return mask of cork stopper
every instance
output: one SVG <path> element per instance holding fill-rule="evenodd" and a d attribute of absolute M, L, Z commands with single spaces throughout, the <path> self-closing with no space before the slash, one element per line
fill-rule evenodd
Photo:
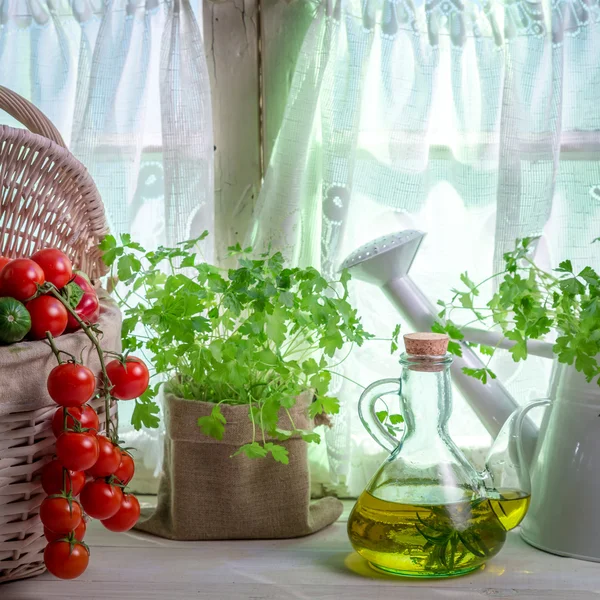
<path fill-rule="evenodd" d="M 447 351 L 449 340 L 448 334 L 443 334 L 428 332 L 418 332 L 404 335 L 406 353 L 410 355 L 421 356 L 444 356 Z"/>

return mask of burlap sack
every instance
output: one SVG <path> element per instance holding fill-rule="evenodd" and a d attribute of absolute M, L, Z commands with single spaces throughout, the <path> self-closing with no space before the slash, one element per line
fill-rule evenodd
<path fill-rule="evenodd" d="M 23 412 L 55 405 L 48 394 L 46 386 L 47 376 L 57 364 L 55 357 L 46 341 L 25 341 L 0 348 L 0 416 L 16 412 Z M 121 351 L 121 316 L 118 306 L 103 290 L 99 290 L 101 306 L 99 325 L 104 334 L 100 342 L 104 350 Z M 83 363 L 95 372 L 100 368 L 98 357 L 94 348 L 84 332 L 80 331 L 62 335 L 56 339 L 56 344 L 59 349 L 69 352 L 78 357 L 83 357 Z"/>
<path fill-rule="evenodd" d="M 248 406 L 220 405 L 227 422 L 223 441 L 218 441 L 203 434 L 197 424 L 198 417 L 209 415 L 214 405 L 206 402 L 183 400 L 168 393 L 165 403 L 166 436 L 164 460 L 156 511 L 145 511 L 137 529 L 170 539 L 185 540 L 264 539 L 301 537 L 316 532 L 337 520 L 343 509 L 341 501 L 330 497 L 311 502 L 306 443 L 298 437 L 283 442 L 289 453 L 289 465 L 283 465 L 270 458 L 249 459 L 244 455 L 231 456 L 239 446 L 252 441 L 252 426 L 248 418 Z M 309 397 L 305 395 L 290 412 L 297 428 L 310 429 L 313 424 L 306 415 Z M 281 422 L 282 428 L 291 428 L 287 418 Z"/>

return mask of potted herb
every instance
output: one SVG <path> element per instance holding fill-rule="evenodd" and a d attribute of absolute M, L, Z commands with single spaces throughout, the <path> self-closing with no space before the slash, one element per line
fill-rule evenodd
<path fill-rule="evenodd" d="M 438 301 L 442 309 L 439 315 L 445 322 L 435 324 L 434 331 L 445 332 L 455 341 L 464 341 L 463 328 L 476 322 L 486 329 L 498 328 L 502 334 L 496 347 L 478 345 L 482 354 L 489 356 L 487 363 L 482 369 L 464 369 L 465 373 L 487 383 L 488 377 L 495 378 L 495 373 L 489 368 L 490 362 L 500 344 L 506 339 L 514 342 L 509 351 L 516 362 L 526 359 L 528 355 L 527 342 L 531 340 L 542 340 L 553 331 L 558 332 L 552 348 L 559 363 L 571 365 L 590 382 L 600 374 L 600 364 L 597 358 L 600 353 L 600 276 L 589 266 L 576 273 L 570 260 L 563 261 L 552 273 L 540 268 L 530 257 L 532 240 L 527 238 L 518 241 L 515 250 L 504 255 L 505 269 L 475 285 L 466 272 L 460 276 L 464 289 L 453 289 L 453 296 L 450 302 Z M 482 286 L 490 280 L 498 280 L 497 291 L 483 307 L 478 301 Z M 458 310 L 468 311 L 474 318 L 465 325 L 459 328 L 450 318 Z M 449 351 L 461 355 L 460 344 L 450 344 Z"/>
<path fill-rule="evenodd" d="M 157 513 L 141 527 L 167 537 L 186 539 L 291 537 L 314 532 L 338 518 L 341 508 L 338 501 L 328 497 L 310 506 L 306 442 L 319 442 L 319 436 L 313 429 L 314 420 L 339 412 L 339 400 L 327 395 L 335 353 L 347 343 L 361 345 L 369 337 L 348 300 L 348 273 L 342 273 L 338 281 L 326 281 L 315 268 L 286 268 L 281 253 L 268 253 L 252 259 L 250 248 L 231 247 L 229 256 L 238 260 L 238 267 L 225 271 L 203 261 L 196 249 L 206 234 L 174 247 L 147 252 L 125 235 L 118 241 L 110 236 L 103 241 L 104 259 L 128 290 L 120 300 L 124 311 L 123 342 L 124 350 L 151 354 L 158 380 L 136 404 L 132 420 L 134 427 L 157 427 L 159 409 L 154 399 L 163 384 L 165 388 L 166 445 Z"/>

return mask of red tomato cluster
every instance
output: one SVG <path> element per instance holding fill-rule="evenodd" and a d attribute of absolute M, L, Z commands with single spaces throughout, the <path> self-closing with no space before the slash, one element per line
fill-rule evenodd
<path fill-rule="evenodd" d="M 10 304 L 3 300 L 3 316 L 12 324 L 5 333 L 6 339 L 2 340 L 2 322 L 0 318 L 0 341 L 11 343 L 27 337 L 34 340 L 44 339 L 47 331 L 54 337 L 79 329 L 79 323 L 60 300 L 50 291 L 50 287 L 60 292 L 61 296 L 68 300 L 74 284 L 80 288 L 83 293 L 79 299 L 75 299 L 71 307 L 85 323 L 97 323 L 99 316 L 99 301 L 96 291 L 84 274 L 74 273 L 70 259 L 61 251 L 55 248 L 47 248 L 38 251 L 28 258 L 9 259 L 5 257 L 0 257 L 0 298 L 10 298 L 14 302 Z M 28 319 L 21 319 L 25 313 L 24 308 L 30 314 Z"/>
<path fill-rule="evenodd" d="M 44 554 L 44 561 L 49 571 L 59 578 L 68 579 L 78 577 L 86 570 L 89 560 L 89 549 L 83 541 L 86 528 L 86 518 L 97 518 L 111 531 L 122 532 L 131 529 L 140 517 L 140 504 L 134 495 L 125 493 L 124 489 L 133 477 L 135 469 L 133 458 L 112 439 L 100 433 L 98 415 L 87 402 L 96 395 L 96 379 L 93 372 L 85 366 L 72 361 L 59 364 L 50 372 L 47 383 L 48 394 L 59 406 L 52 420 L 52 429 L 56 437 L 56 458 L 43 467 L 41 475 L 42 486 L 48 497 L 41 503 L 40 516 L 48 542 Z M 148 386 L 148 369 L 142 361 L 134 357 L 120 358 L 109 361 L 106 367 L 111 396 L 121 399 L 131 399 L 142 394 Z"/>

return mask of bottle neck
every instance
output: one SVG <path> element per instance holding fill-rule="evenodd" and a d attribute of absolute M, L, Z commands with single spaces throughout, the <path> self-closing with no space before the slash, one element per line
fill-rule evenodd
<path fill-rule="evenodd" d="M 438 437 L 443 434 L 447 434 L 447 425 L 450 415 L 452 406 L 451 383 L 449 369 L 452 359 L 444 357 L 414 357 L 404 355 L 401 361 L 403 368 L 401 398 L 402 411 L 405 421 L 405 443 L 410 437 L 413 444 L 419 440 L 426 444 L 431 444 L 434 437 Z"/>

